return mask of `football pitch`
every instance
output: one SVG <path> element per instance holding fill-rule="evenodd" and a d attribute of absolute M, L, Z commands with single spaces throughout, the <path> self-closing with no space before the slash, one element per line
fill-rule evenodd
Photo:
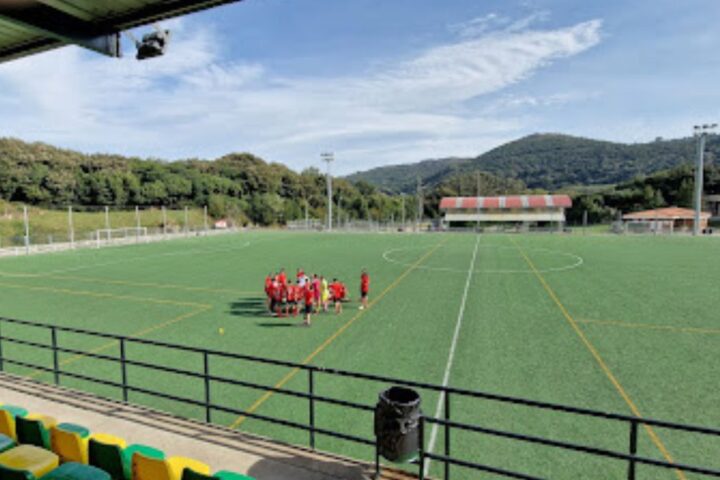
<path fill-rule="evenodd" d="M 252 232 L 224 236 L 0 259 L 0 316 L 386 376 L 476 390 L 617 413 L 713 427 L 720 427 L 720 242 L 713 238 L 552 235 L 396 234 L 321 234 L 278 232 Z M 544 478 L 573 479 L 613 479 L 626 477 L 627 463 L 472 433 L 454 434 L 453 456 Z M 453 419 L 486 427 L 628 452 L 628 433 L 626 424 L 464 398 L 453 404 Z M 265 276 L 283 266 L 293 278 L 296 267 L 347 282 L 351 298 L 342 315 L 315 315 L 311 329 L 299 327 L 300 318 L 272 318 L 266 314 L 262 289 Z M 640 429 L 638 454 L 652 458 L 720 469 L 720 440 L 657 428 Z M 308 400 L 236 386 L 216 386 L 212 393 L 214 401 L 240 409 L 300 422 L 307 422 Z M 306 392 L 307 376 L 285 367 L 218 360 L 210 369 L 232 378 Z M 318 376 L 315 393 L 372 405 L 386 384 Z M 331 405 L 317 405 L 317 426 L 365 437 L 372 437 L 372 416 Z M 127 372 L 133 384 L 202 401 L 203 383 L 132 367 Z M 212 421 L 295 444 L 307 444 L 308 433 L 215 411 Z M 117 366 L 80 356 L 60 354 L 62 370 L 119 381 Z M 133 358 L 201 372 L 199 357 L 172 355 L 158 348 L 134 346 Z M 131 392 L 130 401 L 203 420 L 204 409 Z M 316 448 L 371 461 L 373 450 L 319 435 Z M 3 344 L 3 355 L 52 366 L 51 355 L 28 346 Z M 94 338 L 66 338 L 62 344 L 117 356 L 118 345 Z M 704 477 L 639 465 L 638 479 L 698 479 Z M 369 310 L 357 310 L 360 269 L 368 268 L 372 279 Z M 120 399 L 119 389 L 62 377 L 61 384 Z M 41 332 L 7 324 L 2 332 L 38 341 Z M 5 370 L 51 382 L 52 375 L 5 364 Z M 423 412 L 434 416 L 438 407 L 438 394 L 423 392 Z M 497 478 L 453 466 L 452 478 Z M 439 454 L 444 441 L 441 428 L 433 445 Z M 437 476 L 443 467 L 433 462 L 430 473 Z"/>

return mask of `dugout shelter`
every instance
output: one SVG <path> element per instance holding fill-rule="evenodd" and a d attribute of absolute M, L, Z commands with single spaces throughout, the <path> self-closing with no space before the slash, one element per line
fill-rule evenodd
<path fill-rule="evenodd" d="M 529 226 L 541 226 L 556 225 L 561 229 L 566 220 L 565 210 L 573 205 L 569 195 L 516 195 L 514 196 L 480 197 L 445 197 L 441 199 L 440 209 L 443 214 L 443 226 L 449 228 L 454 225 L 490 223 L 501 224 L 519 224 Z"/>

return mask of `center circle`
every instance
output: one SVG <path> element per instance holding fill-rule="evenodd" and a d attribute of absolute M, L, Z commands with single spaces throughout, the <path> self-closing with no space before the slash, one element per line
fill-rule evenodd
<path fill-rule="evenodd" d="M 523 274 L 534 273 L 516 246 L 478 245 L 479 262 L 482 266 L 482 255 L 492 255 L 493 262 L 502 263 L 505 257 L 507 262 L 516 265 L 506 268 L 485 268 L 476 266 L 473 274 Z M 571 270 L 580 267 L 584 261 L 582 257 L 572 253 L 537 247 L 527 247 L 522 249 L 529 255 L 533 256 L 533 263 L 540 263 L 537 269 L 538 273 L 558 272 Z M 388 250 L 382 254 L 383 259 L 387 262 L 411 268 L 415 262 L 402 259 L 402 252 L 427 249 L 424 247 L 402 247 Z M 420 265 L 413 268 L 431 271 L 437 271 L 468 274 L 467 269 L 427 265 Z"/>

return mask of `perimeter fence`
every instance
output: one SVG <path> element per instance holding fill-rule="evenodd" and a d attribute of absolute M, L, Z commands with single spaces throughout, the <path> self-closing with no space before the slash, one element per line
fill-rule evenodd
<path fill-rule="evenodd" d="M 399 385 L 438 395 L 442 408 L 439 416 L 422 415 L 419 425 L 420 445 L 416 462 L 417 476 L 422 479 L 427 476 L 426 467 L 431 460 L 441 464 L 441 478 L 474 478 L 480 471 L 504 478 L 538 480 L 545 478 L 542 473 L 518 471 L 511 466 L 493 464 L 492 457 L 472 455 L 473 449 L 468 447 L 467 434 L 473 434 L 476 442 L 488 437 L 510 441 L 516 447 L 529 444 L 582 456 L 577 462 L 581 465 L 590 458 L 611 462 L 616 472 L 622 466 L 622 477 L 630 480 L 658 478 L 659 470 L 674 472 L 681 478 L 694 474 L 707 478 L 720 478 L 720 469 L 709 464 L 713 457 L 707 458 L 705 465 L 689 464 L 639 454 L 639 437 L 642 428 L 690 435 L 689 441 L 698 450 L 705 439 L 720 439 L 720 430 L 711 428 L 638 417 L 408 380 L 174 344 L 145 339 L 0 317 L 0 372 L 20 368 L 47 374 L 53 383 L 62 385 L 73 379 L 105 388 L 105 396 L 118 397 L 124 401 L 141 396 L 152 406 L 148 399 L 162 399 L 166 409 L 174 410 L 173 406 L 191 406 L 200 409 L 204 422 L 213 423 L 219 414 L 230 414 L 305 433 L 307 447 L 315 449 L 318 438 L 326 437 L 361 446 L 375 452 L 376 472 L 380 472 L 379 443 L 371 436 L 374 405 L 367 401 L 375 397 L 376 391 L 368 391 L 364 398 L 348 398 L 317 393 L 338 382 L 346 382 L 388 386 Z M 596 435 L 591 443 L 553 438 L 547 435 L 529 434 L 467 421 L 468 411 L 482 411 L 489 403 L 500 405 L 504 409 L 523 408 L 529 411 L 558 415 L 579 427 L 581 419 L 592 419 L 625 432 L 625 448 L 607 448 Z M 233 403 L 234 395 L 221 395 L 222 386 L 233 386 L 277 396 L 283 402 L 295 399 L 305 403 L 305 419 L 293 420 L 241 407 Z M 304 381 L 304 388 L 281 388 L 265 382 L 243 380 L 229 375 L 230 364 L 240 362 L 245 370 L 271 365 L 297 372 Z M 349 413 L 365 415 L 368 427 L 362 432 L 345 432 L 340 424 L 324 426 L 321 405 L 331 405 Z M 92 375 L 88 372 L 65 367 L 60 355 L 91 359 L 93 364 L 104 363 L 114 367 L 114 374 Z M 161 376 L 173 376 L 176 383 L 182 379 L 184 395 L 167 393 L 158 386 Z M 430 449 L 427 433 L 436 427 L 443 434 L 439 452 Z M 181 358 L 191 365 L 184 368 L 176 363 L 164 364 L 159 361 L 159 350 L 171 358 Z M 140 382 L 139 370 L 151 372 L 153 379 L 151 386 Z M 77 345 L 94 345 L 90 340 L 102 341 L 106 347 L 82 348 Z M 138 347 L 155 349 L 149 358 L 138 353 Z M 598 471 L 588 470 L 578 478 L 592 478 Z M 601 478 L 610 478 L 608 465 Z M 106 353 L 110 345 L 116 354 Z M 645 469 L 641 478 L 639 468 Z"/>

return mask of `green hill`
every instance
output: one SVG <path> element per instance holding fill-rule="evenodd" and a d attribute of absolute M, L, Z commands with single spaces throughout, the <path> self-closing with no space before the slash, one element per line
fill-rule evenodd
<path fill-rule="evenodd" d="M 424 184 L 431 187 L 440 184 L 444 179 L 458 174 L 480 170 L 496 175 L 521 180 L 531 189 L 556 190 L 563 187 L 581 185 L 607 185 L 627 181 L 635 177 L 693 162 L 695 158 L 695 141 L 691 138 L 672 140 L 658 140 L 650 143 L 630 144 L 615 143 L 557 134 L 534 134 L 503 145 L 474 158 L 430 160 L 414 164 L 384 167 L 356 173 L 347 177 L 351 181 L 364 180 L 386 191 L 395 192 L 411 192 L 415 189 L 416 176 L 420 176 Z M 720 155 L 720 138 L 711 137 L 708 142 L 707 160 L 710 165 Z"/>
<path fill-rule="evenodd" d="M 98 206 L 108 206 L 118 209 L 165 206 L 171 209 L 208 206 L 211 217 L 232 217 L 237 223 L 280 224 L 304 218 L 306 206 L 310 218 L 324 218 L 326 210 L 325 177 L 315 168 L 298 173 L 281 164 L 267 162 L 249 153 L 232 153 L 214 160 L 193 159 L 171 162 L 106 154 L 85 154 L 40 143 L 29 143 L 10 138 L 0 138 L 0 199 L 10 202 L 55 208 L 69 205 L 90 210 Z M 401 218 L 401 199 L 389 196 L 362 182 L 354 184 L 344 179 L 334 181 L 336 215 L 342 214 L 344 219 L 378 219 Z"/>

